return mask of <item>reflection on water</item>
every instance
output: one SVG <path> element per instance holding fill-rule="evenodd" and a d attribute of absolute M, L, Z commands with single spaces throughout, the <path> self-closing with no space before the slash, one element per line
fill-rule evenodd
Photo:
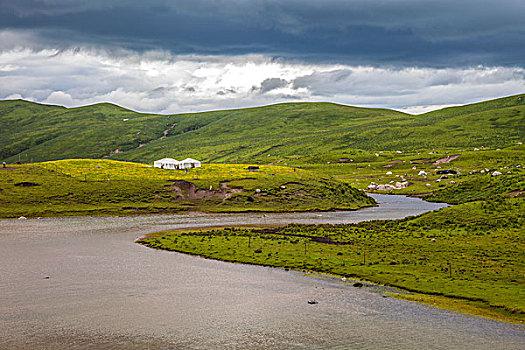
<path fill-rule="evenodd" d="M 74 218 L 31 220 L 4 220 L 0 222 L 0 349 L 290 349 L 323 348 L 346 349 L 441 349 L 450 348 L 497 349 L 519 349 L 525 340 L 523 330 L 518 327 L 470 317 L 383 297 L 381 293 L 371 288 L 354 288 L 332 279 L 304 277 L 301 273 L 261 267 L 226 263 L 146 248 L 133 242 L 135 238 L 146 233 L 170 228 L 263 223 L 344 223 L 375 219 L 398 218 L 422 213 L 442 206 L 399 196 L 377 196 L 381 206 L 354 212 L 272 214 L 195 214 L 113 218 Z M 320 304 L 308 305 L 308 299 L 316 299 Z"/>

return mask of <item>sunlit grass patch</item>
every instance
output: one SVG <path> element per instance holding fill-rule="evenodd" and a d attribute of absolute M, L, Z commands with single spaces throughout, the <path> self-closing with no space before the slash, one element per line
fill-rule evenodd
<path fill-rule="evenodd" d="M 257 171 L 249 171 L 246 164 L 205 164 L 201 167 L 187 171 L 157 169 L 145 164 L 107 160 L 74 159 L 10 166 L 2 171 L 0 179 L 0 199 L 4 205 L 0 208 L 0 216 L 37 216 L 87 214 L 112 214 L 155 213 L 184 211 L 231 212 L 254 211 L 289 211 L 351 209 L 374 205 L 374 201 L 363 193 L 349 185 L 327 177 L 320 176 L 309 170 L 281 166 L 261 165 Z"/>

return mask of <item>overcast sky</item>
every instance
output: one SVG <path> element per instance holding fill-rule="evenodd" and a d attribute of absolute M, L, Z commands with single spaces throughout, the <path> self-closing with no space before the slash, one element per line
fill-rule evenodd
<path fill-rule="evenodd" d="M 354 105 L 386 107 L 417 113 L 450 105 L 460 104 L 525 92 L 525 1 L 521 0 L 440 0 L 171 0 L 0 0 L 0 99 L 22 98 L 42 102 L 72 106 L 107 101 L 140 111 L 171 113 L 251 106 L 288 101 L 330 101 Z"/>

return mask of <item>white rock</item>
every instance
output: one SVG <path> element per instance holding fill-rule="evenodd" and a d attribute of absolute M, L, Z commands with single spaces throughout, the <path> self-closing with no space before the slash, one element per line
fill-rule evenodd
<path fill-rule="evenodd" d="M 402 181 L 404 182 L 397 182 L 395 183 L 395 187 L 398 189 L 406 188 L 412 184 L 406 181 Z"/>
<path fill-rule="evenodd" d="M 502 173 L 498 171 L 495 171 L 490 175 L 494 177 L 495 176 L 503 175 L 502 174 Z"/>
<path fill-rule="evenodd" d="M 17 219 L 20 220 L 25 220 L 28 219 L 24 216 L 21 216 Z"/>
<path fill-rule="evenodd" d="M 426 172 L 422 170 L 420 171 L 419 171 L 418 175 L 421 176 L 427 176 L 427 172 Z"/>
<path fill-rule="evenodd" d="M 382 184 L 377 186 L 377 190 L 387 191 L 394 190 L 395 188 L 395 186 L 388 184 Z"/>
<path fill-rule="evenodd" d="M 386 171 L 386 175 L 392 175 L 393 174 L 392 171 L 388 171 L 387 173 Z"/>

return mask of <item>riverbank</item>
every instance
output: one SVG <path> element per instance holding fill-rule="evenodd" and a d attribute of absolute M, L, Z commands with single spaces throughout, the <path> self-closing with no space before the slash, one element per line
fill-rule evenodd
<path fill-rule="evenodd" d="M 415 217 L 396 221 L 378 221 L 340 226 L 293 225 L 279 228 L 254 229 L 250 228 L 234 228 L 189 232 L 167 232 L 144 239 L 139 242 L 150 247 L 192 254 L 219 260 L 293 269 L 315 271 L 343 276 L 360 278 L 376 283 L 398 287 L 421 295 L 410 295 L 410 299 L 458 311 L 510 322 L 521 323 L 525 322 L 525 304 L 522 298 L 525 271 L 523 231 L 524 223 L 521 214 L 525 209 L 525 202 L 518 198 L 500 198 L 492 201 L 481 201 L 463 204 Z"/>

